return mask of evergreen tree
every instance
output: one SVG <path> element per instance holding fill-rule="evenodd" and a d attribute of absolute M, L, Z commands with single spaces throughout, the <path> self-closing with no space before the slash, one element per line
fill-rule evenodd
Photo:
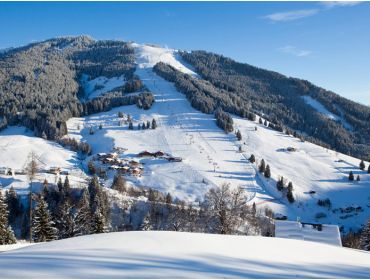
<path fill-rule="evenodd" d="M 145 231 L 149 231 L 153 229 L 153 227 L 151 221 L 151 216 L 149 211 L 145 216 L 140 227 L 140 230 Z"/>
<path fill-rule="evenodd" d="M 67 195 L 70 191 L 70 184 L 68 176 L 66 176 L 65 179 L 63 187 L 64 187 L 64 191 Z"/>
<path fill-rule="evenodd" d="M 153 117 L 152 124 L 151 128 L 153 129 L 156 129 L 157 128 L 157 124 L 155 119 Z"/>
<path fill-rule="evenodd" d="M 369 163 L 368 170 L 368 174 L 370 174 L 370 165 Z"/>
<path fill-rule="evenodd" d="M 139 122 L 138 126 L 138 130 L 142 129 L 141 128 L 141 124 Z"/>
<path fill-rule="evenodd" d="M 264 125 L 264 126 L 268 126 L 267 120 L 265 118 Z"/>
<path fill-rule="evenodd" d="M 151 126 L 151 124 L 149 120 L 148 120 L 146 125 L 146 129 L 149 129 Z"/>
<path fill-rule="evenodd" d="M 144 121 L 142 124 L 142 129 L 146 129 L 146 126 Z"/>
<path fill-rule="evenodd" d="M 88 163 L 88 170 L 91 175 L 95 175 L 96 173 L 96 168 L 94 163 L 91 159 Z"/>
<path fill-rule="evenodd" d="M 105 219 L 102 213 L 98 210 L 94 213 L 92 221 L 92 229 L 91 233 L 95 234 L 99 233 L 103 233 L 107 232 L 106 226 L 105 223 Z"/>
<path fill-rule="evenodd" d="M 11 225 L 12 224 L 16 221 L 15 220 L 21 212 L 21 207 L 20 201 L 17 194 L 12 186 L 6 193 L 6 201 L 8 212 L 8 221 Z"/>
<path fill-rule="evenodd" d="M 91 127 L 90 126 L 89 133 L 91 135 L 93 135 L 95 132 L 93 128 Z"/>
<path fill-rule="evenodd" d="M 54 225 L 54 223 L 49 212 L 47 204 L 44 200 L 43 197 L 41 197 L 37 206 L 34 213 L 32 229 L 33 233 L 33 238 L 35 242 L 45 242 L 55 240 L 57 239 L 57 230 Z"/>
<path fill-rule="evenodd" d="M 263 124 L 262 118 L 260 116 L 259 120 L 259 124 Z"/>
<path fill-rule="evenodd" d="M 0 190 L 0 245 L 15 244 L 16 240 L 13 232 L 11 228 L 8 224 L 8 215 L 7 206 L 5 202 L 2 194 Z"/>
<path fill-rule="evenodd" d="M 251 154 L 250 158 L 248 160 L 252 163 L 254 163 L 256 160 L 254 154 Z"/>
<path fill-rule="evenodd" d="M 278 190 L 281 191 L 283 190 L 284 186 L 284 178 L 282 177 L 281 176 L 279 180 L 278 180 L 276 185 Z"/>
<path fill-rule="evenodd" d="M 259 167 L 259 171 L 260 173 L 264 173 L 265 172 L 265 168 L 266 168 L 264 159 L 262 159 L 260 164 Z"/>
<path fill-rule="evenodd" d="M 266 169 L 265 167 L 264 175 L 266 178 L 270 178 L 271 176 L 270 166 L 267 164 Z"/>
<path fill-rule="evenodd" d="M 129 130 L 133 130 L 133 125 L 132 121 L 129 121 L 129 124 L 128 128 Z"/>
<path fill-rule="evenodd" d="M 365 170 L 365 164 L 363 160 L 362 159 L 359 165 L 359 167 L 361 170 Z"/>
<path fill-rule="evenodd" d="M 237 130 L 236 135 L 238 141 L 241 141 L 242 140 L 242 136 L 240 130 Z"/>
<path fill-rule="evenodd" d="M 369 218 L 361 233 L 360 240 L 360 245 L 361 249 L 368 251 L 370 251 L 370 218 Z"/>
<path fill-rule="evenodd" d="M 290 203 L 293 203 L 295 200 L 293 194 L 293 186 L 292 182 L 290 182 L 288 183 L 287 192 L 287 198 Z"/>
<path fill-rule="evenodd" d="M 68 237 L 73 237 L 75 232 L 75 221 L 73 215 L 73 208 L 69 202 L 68 200 L 60 204 L 57 211 L 56 223 L 56 227 L 58 230 L 59 239 L 70 238 Z"/>
<path fill-rule="evenodd" d="M 255 216 L 257 212 L 256 204 L 257 203 L 253 202 L 252 209 L 252 214 Z"/>
<path fill-rule="evenodd" d="M 99 130 L 102 130 L 103 126 L 100 122 L 99 126 Z"/>
<path fill-rule="evenodd" d="M 356 180 L 358 183 L 360 181 L 360 177 L 361 176 L 357 175 Z"/>
<path fill-rule="evenodd" d="M 167 206 L 170 207 L 172 203 L 172 197 L 170 193 L 167 193 L 165 200 Z"/>
<path fill-rule="evenodd" d="M 57 183 L 58 191 L 61 193 L 63 193 L 63 183 L 61 177 L 60 176 Z"/>
<path fill-rule="evenodd" d="M 122 112 L 120 110 L 118 113 L 118 118 L 123 118 L 124 116 Z"/>
<path fill-rule="evenodd" d="M 352 171 L 350 171 L 348 179 L 350 180 L 348 181 L 353 181 L 354 179 L 354 175 Z"/>
<path fill-rule="evenodd" d="M 114 177 L 113 182 L 111 188 L 120 192 L 123 193 L 127 191 L 126 186 L 126 182 L 123 177 L 121 173 L 122 172 L 117 172 L 115 176 Z"/>
<path fill-rule="evenodd" d="M 89 194 L 87 189 L 86 188 L 83 192 L 77 207 L 76 213 L 74 217 L 75 230 L 74 235 L 77 236 L 88 234 L 90 234 L 91 228 L 91 218 L 89 202 Z"/>

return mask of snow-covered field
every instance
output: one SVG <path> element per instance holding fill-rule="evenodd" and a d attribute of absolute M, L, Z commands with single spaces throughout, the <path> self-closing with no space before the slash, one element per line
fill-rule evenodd
<path fill-rule="evenodd" d="M 83 183 L 83 178 L 76 153 L 68 150 L 53 141 L 48 141 L 34 136 L 32 132 L 23 127 L 8 127 L 0 132 L 0 150 L 1 156 L 0 167 L 2 172 L 0 175 L 0 189 L 6 190 L 13 186 L 18 193 L 28 193 L 29 183 L 27 175 L 15 174 L 14 176 L 3 174 L 4 169 L 11 169 L 15 171 L 25 170 L 31 151 L 37 156 L 37 163 L 41 172 L 37 173 L 35 182 L 33 186 L 35 191 L 41 187 L 41 184 L 45 178 L 51 183 L 55 183 L 59 177 L 52 174 L 45 172 L 52 167 L 59 167 L 63 170 L 67 170 L 70 174 L 70 179 L 74 185 Z"/>
<path fill-rule="evenodd" d="M 167 232 L 120 232 L 79 237 L 50 242 L 7 252 L 0 253 L 0 278 L 7 278 L 342 278 L 367 278 L 370 274 L 370 256 L 368 252 L 305 241 L 275 238 L 244 236 L 231 236 L 193 233 Z"/>
<path fill-rule="evenodd" d="M 85 93 L 85 98 L 88 99 L 92 99 L 104 94 L 116 88 L 123 86 L 125 83 L 125 79 L 123 75 L 122 76 L 109 78 L 102 76 L 96 78 L 91 80 L 90 81 L 88 75 L 83 75 L 81 82 L 82 85 Z"/>

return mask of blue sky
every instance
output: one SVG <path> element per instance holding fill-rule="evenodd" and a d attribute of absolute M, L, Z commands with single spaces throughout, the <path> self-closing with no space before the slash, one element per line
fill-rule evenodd
<path fill-rule="evenodd" d="M 370 3 L 303 2 L 118 2 L 5 2 L 0 2 L 0 48 L 23 45 L 32 42 L 57 36 L 86 34 L 98 39 L 116 39 L 131 40 L 141 43 L 156 43 L 174 48 L 190 50 L 202 49 L 218 53 L 260 67 L 280 72 L 287 75 L 305 79 L 348 98 L 370 106 Z"/>

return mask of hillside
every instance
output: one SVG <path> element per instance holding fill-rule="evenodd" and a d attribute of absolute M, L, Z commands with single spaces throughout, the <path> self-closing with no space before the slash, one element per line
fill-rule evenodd
<path fill-rule="evenodd" d="M 69 96 L 79 109 L 74 113 L 62 113 L 61 122 L 64 128 L 62 140 L 69 137 L 88 144 L 92 147 L 92 154 L 82 154 L 45 139 L 50 137 L 36 138 L 23 127 L 10 126 L 0 132 L 0 146 L 3 156 L 0 164 L 2 168 L 22 169 L 25 165 L 29 152 L 33 151 L 40 157 L 42 168 L 38 175 L 35 190 L 40 190 L 45 178 L 54 188 L 60 177 L 64 181 L 65 175 L 51 174 L 49 169 L 56 166 L 69 174 L 72 188 L 85 189 L 89 163 L 93 163 L 99 169 L 100 183 L 106 187 L 110 187 L 117 170 L 126 170 L 125 179 L 132 185 L 158 190 L 190 203 L 197 208 L 209 189 L 227 182 L 234 190 L 240 185 L 247 193 L 246 201 L 250 207 L 254 204 L 262 214 L 265 207 L 274 211 L 276 216 L 313 223 L 339 224 L 344 232 L 360 229 L 369 216 L 370 210 L 369 194 L 370 176 L 367 171 L 370 162 L 365 162 L 366 170 L 359 170 L 360 159 L 337 152 L 284 133 L 265 125 L 271 121 L 270 117 L 262 112 L 254 112 L 255 119 L 245 118 L 252 111 L 251 107 L 244 108 L 237 114 L 231 114 L 234 130 L 240 130 L 242 138 L 239 142 L 233 132 L 228 134 L 217 126 L 213 110 L 221 104 L 227 112 L 226 101 L 232 107 L 247 101 L 238 96 L 228 97 L 229 90 L 212 81 L 203 80 L 204 74 L 199 67 L 193 67 L 185 61 L 185 55 L 179 51 L 156 46 L 112 41 L 95 41 L 85 37 L 72 39 L 55 39 L 18 49 L 14 49 L 0 56 L 1 62 L 12 65 L 18 61 L 28 61 L 29 52 L 38 57 L 46 54 L 57 57 L 52 63 L 57 70 L 61 58 L 71 62 L 67 84 L 76 83 L 73 91 L 56 89 L 50 92 L 51 103 L 45 108 L 41 105 L 49 99 L 43 90 L 23 93 L 32 107 L 21 102 L 23 95 L 14 94 L 15 100 L 6 95 L 0 100 L 16 104 L 29 116 L 9 124 L 23 125 L 36 132 L 36 136 L 42 136 L 39 126 L 58 124 L 59 113 L 66 109 L 55 96 Z M 333 126 L 342 125 L 341 131 L 357 127 L 347 118 L 340 124 L 335 121 L 341 120 L 340 112 L 332 112 L 328 107 L 311 96 L 300 99 L 310 112 L 318 111 L 318 119 L 327 118 Z M 19 194 L 26 194 L 29 190 L 29 181 L 25 173 L 10 175 L 1 173 L 0 180 L 3 191 L 14 187 Z M 285 180 L 285 190 L 288 182 L 292 182 L 295 202 L 291 204 L 286 197 L 286 191 L 277 191 L 276 183 L 282 176 Z M 262 158 L 271 169 L 271 178 L 266 178 L 257 171 Z M 189 103 L 189 95 L 182 91 L 188 83 L 197 89 Z M 5 71 L 6 80 L 1 85 L 4 90 L 13 85 L 9 72 Z M 171 73 L 174 80 L 169 81 L 157 70 L 161 67 Z M 23 89 L 32 85 L 25 73 L 25 78 L 17 85 Z M 155 120 L 157 129 L 142 129 L 142 124 Z M 19 116 L 18 107 L 4 105 L 4 110 L 11 108 L 12 116 Z M 349 171 L 360 176 L 360 181 L 348 181 Z M 42 99 L 42 103 L 33 104 L 34 93 Z M 46 73 L 44 78 L 53 82 L 52 71 Z M 45 122 L 44 113 L 53 118 L 53 122 Z M 330 205 L 319 205 L 319 200 L 324 201 L 330 199 Z M 180 89 L 177 76 L 186 81 Z M 117 199 L 127 199 L 126 193 L 120 196 L 113 192 Z M 255 164 L 248 160 L 253 153 L 256 159 Z M 36 79 L 35 83 L 43 89 L 43 83 Z M 151 154 L 157 152 L 162 156 L 156 157 Z M 202 112 L 204 107 L 210 109 L 206 113 Z M 116 224 L 111 228 L 124 228 Z M 61 110 L 54 114 L 54 107 Z M 17 91 L 9 90 L 10 96 Z M 27 66 L 25 71 L 33 70 Z M 113 157 L 106 159 L 108 153 Z M 203 96 L 208 98 L 203 102 Z M 143 151 L 146 156 L 140 156 Z"/>
<path fill-rule="evenodd" d="M 41 244 L 6 252 L 0 254 L 0 278 L 343 278 L 367 278 L 370 272 L 369 253 L 328 245 L 304 241 L 274 238 L 259 237 L 229 236 L 189 233 L 170 232 L 122 232 L 79 237 Z"/>

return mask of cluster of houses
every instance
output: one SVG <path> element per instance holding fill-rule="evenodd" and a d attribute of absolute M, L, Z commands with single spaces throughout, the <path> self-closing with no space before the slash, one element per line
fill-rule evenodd
<path fill-rule="evenodd" d="M 153 152 L 144 151 L 142 152 L 141 152 L 136 156 L 143 158 L 158 158 L 165 159 L 171 162 L 181 162 L 182 160 L 182 158 L 180 157 L 175 157 L 167 153 L 162 152 L 164 151 L 159 151 L 152 153 Z"/>
<path fill-rule="evenodd" d="M 143 172 L 143 168 L 142 164 L 134 160 L 130 160 L 124 159 L 119 158 L 117 152 L 112 152 L 114 153 L 101 153 L 97 154 L 97 160 L 99 160 L 102 164 L 109 165 L 109 169 L 113 170 L 120 171 L 125 174 L 131 174 L 131 175 L 140 177 L 141 176 Z"/>

